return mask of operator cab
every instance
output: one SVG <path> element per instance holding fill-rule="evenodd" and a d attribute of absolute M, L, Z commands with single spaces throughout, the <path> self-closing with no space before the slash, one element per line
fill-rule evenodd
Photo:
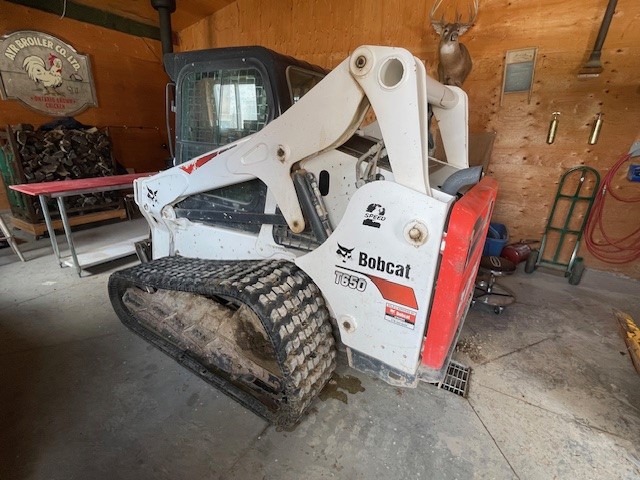
<path fill-rule="evenodd" d="M 181 164 L 203 154 L 261 130 L 264 126 L 285 111 L 328 74 L 327 70 L 259 46 L 201 50 L 181 53 L 165 54 L 164 63 L 168 74 L 174 83 L 176 108 L 174 164 Z"/>
<path fill-rule="evenodd" d="M 213 49 L 167 54 L 164 58 L 165 67 L 175 86 L 175 133 L 172 153 L 174 165 L 182 164 L 198 156 L 255 133 L 283 113 L 324 78 L 329 71 L 260 46 Z M 265 222 L 286 225 L 281 215 L 265 215 L 267 187 L 259 178 L 250 181 L 191 196 L 175 205 L 177 216 L 196 222 L 257 233 Z"/>

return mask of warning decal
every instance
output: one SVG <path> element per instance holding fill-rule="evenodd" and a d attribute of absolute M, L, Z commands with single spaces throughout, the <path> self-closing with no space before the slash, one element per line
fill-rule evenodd
<path fill-rule="evenodd" d="M 416 317 L 416 312 L 412 310 L 399 306 L 387 303 L 385 310 L 385 319 L 391 322 L 405 327 L 410 329 L 414 329 L 415 325 Z"/>

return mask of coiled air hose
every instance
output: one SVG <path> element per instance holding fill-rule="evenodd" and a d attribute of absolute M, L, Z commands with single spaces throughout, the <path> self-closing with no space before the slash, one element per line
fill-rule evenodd
<path fill-rule="evenodd" d="M 640 259 L 640 224 L 630 233 L 620 238 L 613 238 L 603 224 L 605 207 L 608 197 L 625 204 L 640 203 L 640 196 L 624 198 L 617 194 L 612 186 L 612 182 L 620 168 L 631 159 L 630 153 L 620 157 L 604 178 L 593 205 L 586 227 L 585 243 L 590 253 L 599 260 L 612 264 L 625 264 Z M 640 220 L 640 215 L 635 215 L 636 221 Z"/>

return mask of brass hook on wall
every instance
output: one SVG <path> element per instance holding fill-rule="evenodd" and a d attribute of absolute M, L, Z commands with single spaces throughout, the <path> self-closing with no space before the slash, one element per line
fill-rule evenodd
<path fill-rule="evenodd" d="M 562 113 L 558 112 L 553 112 L 552 115 L 552 119 L 549 126 L 549 132 L 548 130 L 547 140 L 546 140 L 548 144 L 552 144 L 555 140 L 558 124 L 559 123 L 558 116 Z"/>
<path fill-rule="evenodd" d="M 598 113 L 595 118 L 595 122 L 592 128 L 591 133 L 589 137 L 588 144 L 593 145 L 597 143 L 602 126 L 603 122 L 603 113 Z"/>

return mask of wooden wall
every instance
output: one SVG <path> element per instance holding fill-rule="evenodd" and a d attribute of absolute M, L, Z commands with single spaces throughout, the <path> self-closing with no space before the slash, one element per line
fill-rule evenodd
<path fill-rule="evenodd" d="M 481 0 L 477 24 L 462 38 L 474 60 L 474 68 L 464 87 L 470 98 L 471 131 L 497 131 L 497 136 L 489 173 L 500 182 L 500 191 L 494 219 L 508 225 L 512 239 L 534 239 L 542 236 L 560 176 L 567 168 L 581 164 L 593 166 L 604 175 L 620 155 L 627 152 L 632 142 L 640 138 L 640 3 L 636 0 L 619 0 L 602 55 L 606 70 L 597 78 L 578 79 L 577 72 L 591 52 L 608 0 Z M 437 38 L 428 22 L 432 0 L 239 0 L 179 33 L 181 50 L 256 44 L 263 45 L 326 67 L 333 67 L 361 43 L 404 46 L 425 61 L 429 72 L 435 77 Z M 509 94 L 499 106 L 504 56 L 508 49 L 539 47 L 531 104 L 523 94 Z M 640 204 L 630 207 L 610 206 L 605 213 L 608 232 L 615 236 L 630 231 L 640 220 Z M 581 252 L 589 267 L 618 272 L 640 279 L 640 262 L 615 266 L 597 261 L 582 247 Z M 604 111 L 604 124 L 598 144 L 590 147 L 587 142 L 594 115 Z M 557 138 L 553 145 L 547 145 L 545 141 L 551 114 L 554 110 L 562 112 Z M 620 176 L 614 183 L 616 190 L 638 197 L 640 184 L 630 184 Z"/>
<path fill-rule="evenodd" d="M 164 114 L 164 87 L 168 79 L 161 65 L 161 48 L 159 42 L 129 35 L 69 19 L 61 19 L 57 16 L 0 0 L 0 35 L 18 30 L 35 30 L 51 34 L 70 44 L 79 52 L 90 55 L 99 106 L 88 109 L 74 118 L 85 124 L 103 127 L 108 126 L 112 137 L 114 156 L 123 166 L 140 171 L 151 171 L 163 168 L 165 159 L 170 154 L 162 147 L 166 142 Z M 37 127 L 54 119 L 36 112 L 14 100 L 0 101 L 0 125 L 23 123 L 30 123 Z M 4 187 L 0 185 L 0 210 L 8 208 Z"/>

